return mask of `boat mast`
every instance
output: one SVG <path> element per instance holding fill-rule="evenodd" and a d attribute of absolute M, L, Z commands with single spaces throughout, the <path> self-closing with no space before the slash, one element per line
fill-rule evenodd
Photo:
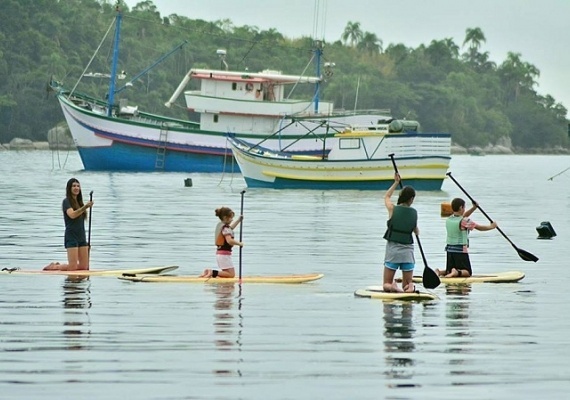
<path fill-rule="evenodd" d="M 321 69 L 321 59 L 322 55 L 323 43 L 321 40 L 315 40 L 315 56 L 316 69 L 315 73 L 318 80 L 315 85 L 314 104 L 314 111 L 317 115 L 319 111 L 319 95 L 320 91 Z"/>
<path fill-rule="evenodd" d="M 119 5 L 116 8 L 117 13 L 116 18 L 116 22 L 114 39 L 113 48 L 113 54 L 111 66 L 111 72 L 107 105 L 107 115 L 112 117 L 112 112 L 114 104 L 115 89 L 115 85 L 119 52 L 119 47 L 120 33 L 122 18 L 122 14 L 119 9 Z"/>

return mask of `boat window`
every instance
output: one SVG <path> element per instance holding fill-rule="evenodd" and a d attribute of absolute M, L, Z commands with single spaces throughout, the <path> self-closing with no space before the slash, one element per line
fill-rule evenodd
<path fill-rule="evenodd" d="M 237 84 L 238 83 L 234 82 L 232 84 L 232 90 L 235 90 L 233 91 L 237 90 Z"/>
<path fill-rule="evenodd" d="M 218 114 L 214 114 L 213 117 L 213 121 L 214 123 L 218 123 L 219 118 Z"/>
<path fill-rule="evenodd" d="M 358 138 L 343 138 L 339 139 L 339 148 L 342 149 L 359 149 L 360 147 L 360 139 Z"/>
<path fill-rule="evenodd" d="M 247 83 L 246 86 L 246 91 L 248 91 L 248 92 L 253 90 L 253 84 L 251 83 Z"/>

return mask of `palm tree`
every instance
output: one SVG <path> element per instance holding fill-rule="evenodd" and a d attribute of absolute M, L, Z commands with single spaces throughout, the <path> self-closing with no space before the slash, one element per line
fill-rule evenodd
<path fill-rule="evenodd" d="M 476 60 L 476 70 L 479 72 L 488 72 L 492 71 L 496 69 L 496 63 L 492 61 L 489 60 L 489 52 L 485 52 L 483 53 L 479 53 Z"/>
<path fill-rule="evenodd" d="M 449 50 L 450 53 L 454 59 L 457 59 L 459 55 L 459 47 L 454 41 L 452 38 L 444 38 L 442 42 L 444 43 Z"/>
<path fill-rule="evenodd" d="M 449 60 L 454 58 L 453 49 L 454 48 L 450 48 L 449 43 L 444 40 L 432 40 L 429 46 L 425 50 L 426 55 L 430 58 L 431 64 L 435 66 L 439 66 L 445 63 L 445 61 Z"/>
<path fill-rule="evenodd" d="M 469 48 L 472 48 L 478 50 L 482 43 L 486 42 L 486 38 L 481 29 L 477 27 L 478 28 L 466 28 L 466 36 L 462 46 L 465 46 L 465 44 L 469 44 Z"/>
<path fill-rule="evenodd" d="M 341 37 L 341 40 L 347 45 L 350 41 L 351 47 L 355 47 L 359 43 L 363 36 L 362 30 L 360 28 L 360 22 L 353 22 L 349 21 L 347 24 Z"/>
<path fill-rule="evenodd" d="M 383 41 L 376 36 L 376 34 L 368 32 L 365 32 L 357 46 L 357 48 L 362 50 L 372 55 L 375 54 L 381 53 L 383 49 Z"/>
<path fill-rule="evenodd" d="M 409 56 L 413 49 L 407 47 L 403 44 L 390 44 L 386 49 L 386 53 L 393 61 L 397 65 L 403 61 Z"/>
<path fill-rule="evenodd" d="M 536 84 L 536 80 L 540 75 L 540 71 L 533 65 L 527 62 L 522 61 L 520 53 L 508 52 L 506 60 L 500 65 L 499 72 L 504 83 L 507 87 L 507 91 L 514 94 L 513 95 L 515 103 L 520 95 L 521 89 L 533 90 L 533 89 Z"/>

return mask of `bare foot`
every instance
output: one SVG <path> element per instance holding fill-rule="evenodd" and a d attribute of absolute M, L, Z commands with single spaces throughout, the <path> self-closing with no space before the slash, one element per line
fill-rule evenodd
<path fill-rule="evenodd" d="M 59 262 L 51 262 L 51 263 L 44 267 L 43 270 L 48 271 L 60 270 L 61 267 Z"/>
<path fill-rule="evenodd" d="M 210 278 L 212 275 L 212 270 L 210 269 L 205 269 L 201 275 L 198 277 L 203 278 Z"/>
<path fill-rule="evenodd" d="M 457 269 L 453 268 L 449 274 L 445 275 L 445 277 L 450 278 L 459 277 L 460 275 L 460 274 Z"/>
<path fill-rule="evenodd" d="M 440 270 L 436 268 L 435 271 L 438 276 L 443 276 L 445 275 L 445 271 Z"/>
<path fill-rule="evenodd" d="M 385 284 L 383 285 L 383 289 L 385 292 L 394 293 L 401 293 L 403 292 L 401 288 L 399 288 L 397 284 L 394 282 L 390 284 Z"/>
<path fill-rule="evenodd" d="M 407 293 L 414 293 L 416 291 L 415 286 L 413 283 L 410 284 L 404 287 L 404 292 Z"/>

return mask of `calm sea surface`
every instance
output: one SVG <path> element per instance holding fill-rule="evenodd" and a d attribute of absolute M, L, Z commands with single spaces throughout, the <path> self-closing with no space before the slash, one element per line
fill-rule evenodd
<path fill-rule="evenodd" d="M 547 179 L 570 166 L 569 156 L 454 156 L 449 170 L 518 247 L 539 256 L 538 263 L 525 262 L 497 231 L 472 233 L 471 258 L 476 274 L 515 270 L 526 272 L 525 280 L 514 284 L 475 284 L 456 288 L 441 286 L 433 291 L 441 299 L 427 303 L 392 303 L 353 297 L 354 290 L 381 283 L 386 213 L 383 204 L 383 192 L 249 190 L 245 193 L 242 264 L 245 276 L 322 272 L 324 279 L 304 285 L 228 285 L 130 283 L 103 277 L 78 280 L 54 276 L 0 276 L 0 392 L 3 399 L 432 399 L 565 399 L 570 391 L 570 325 L 567 286 L 570 276 L 570 171 L 551 180 Z M 178 274 L 198 275 L 204 267 L 214 267 L 213 230 L 217 221 L 213 209 L 225 204 L 240 213 L 240 191 L 246 187 L 239 174 L 122 173 L 84 172 L 77 153 L 29 152 L 0 152 L 0 266 L 39 269 L 52 260 L 65 261 L 61 207 L 66 182 L 71 176 L 80 179 L 85 197 L 93 189 L 92 242 L 92 268 L 129 268 L 179 264 Z M 430 268 L 444 267 L 445 230 L 439 204 L 462 194 L 452 181 L 445 181 L 442 192 L 420 192 L 414 204 L 419 213 L 422 243 Z M 550 221 L 558 235 L 552 240 L 538 240 L 536 228 L 543 221 Z M 421 274 L 424 266 L 416 249 L 416 273 Z M 472 216 L 480 223 L 488 223 L 479 211 Z M 193 187 L 184 187 L 185 178 L 192 178 Z M 233 259 L 238 266 L 238 250 Z"/>

